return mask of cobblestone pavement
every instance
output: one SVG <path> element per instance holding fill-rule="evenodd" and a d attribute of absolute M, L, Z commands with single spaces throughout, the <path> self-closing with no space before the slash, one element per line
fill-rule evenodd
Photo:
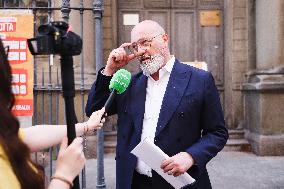
<path fill-rule="evenodd" d="M 210 177 L 212 184 L 213 189 L 284 189 L 284 156 L 267 156 L 263 157 L 257 156 L 251 153 L 237 152 L 221 152 L 214 158 L 209 162 L 207 166 Z M 115 164 L 114 155 L 106 155 L 104 160 L 105 176 L 106 188 L 111 189 L 115 189 Z M 86 173 L 87 189 L 96 189 L 96 159 L 88 159 L 86 166 Z"/>

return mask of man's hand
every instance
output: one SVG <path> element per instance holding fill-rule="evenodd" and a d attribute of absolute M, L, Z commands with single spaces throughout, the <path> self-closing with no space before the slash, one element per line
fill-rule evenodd
<path fill-rule="evenodd" d="M 120 47 L 113 50 L 111 52 L 109 55 L 107 62 L 107 64 L 104 70 L 104 74 L 107 75 L 113 75 L 116 71 L 129 63 L 129 61 L 130 61 L 135 58 L 135 55 L 133 54 L 127 55 L 127 54 L 124 48 L 129 46 L 132 44 L 130 43 L 125 43 L 120 46 Z"/>
<path fill-rule="evenodd" d="M 194 163 L 194 161 L 192 157 L 189 153 L 185 152 L 181 152 L 163 161 L 160 168 L 164 170 L 164 173 L 167 173 L 176 177 L 186 172 Z"/>

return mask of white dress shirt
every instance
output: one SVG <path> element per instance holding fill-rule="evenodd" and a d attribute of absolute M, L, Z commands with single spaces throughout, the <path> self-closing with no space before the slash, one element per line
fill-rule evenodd
<path fill-rule="evenodd" d="M 151 76 L 148 79 L 146 91 L 145 111 L 144 113 L 143 126 L 142 130 L 141 141 L 142 141 L 146 138 L 147 138 L 154 142 L 154 139 L 158 120 L 161 107 L 164 96 L 171 72 L 175 61 L 175 57 L 173 55 L 170 60 L 166 63 L 166 65 L 159 70 L 159 80 L 155 81 Z M 136 171 L 141 174 L 148 175 L 146 176 L 152 177 L 152 175 L 151 168 L 148 166 L 142 161 L 138 159 L 137 164 Z"/>

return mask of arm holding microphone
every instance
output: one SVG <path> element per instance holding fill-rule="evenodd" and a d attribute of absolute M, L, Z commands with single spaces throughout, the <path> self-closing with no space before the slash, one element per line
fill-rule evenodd
<path fill-rule="evenodd" d="M 26 145 L 30 148 L 31 151 L 37 151 L 56 145 L 60 143 L 66 135 L 67 133 L 67 126 L 65 125 L 39 125 L 35 126 L 21 129 L 20 132 L 22 136 L 22 139 Z M 75 125 L 76 131 L 76 137 L 81 136 L 89 131 L 93 131 L 95 129 L 102 128 L 104 121 L 105 123 L 105 119 L 102 119 L 102 115 L 104 114 L 105 110 L 103 107 L 102 109 L 97 111 L 93 113 L 92 114 L 88 121 L 82 123 L 78 123 Z"/>
<path fill-rule="evenodd" d="M 108 91 L 111 91 L 109 96 L 105 103 L 103 109 L 93 112 L 90 117 L 89 120 L 83 123 L 78 123 L 75 125 L 76 131 L 76 136 L 80 136 L 84 134 L 89 131 L 96 129 L 100 129 L 105 121 L 103 117 L 105 112 L 109 114 L 111 106 L 116 94 L 122 94 L 127 88 L 130 82 L 131 76 L 130 72 L 123 69 L 119 69 L 113 76 L 109 83 Z M 26 128 L 21 130 L 23 136 L 23 140 L 29 147 L 31 151 L 36 151 L 50 147 L 55 145 L 61 142 L 63 138 L 66 134 L 67 126 L 65 125 L 38 125 L 38 126 Z"/>
<path fill-rule="evenodd" d="M 102 127 L 105 120 L 102 116 L 105 112 L 104 107 L 102 109 L 93 113 L 92 114 L 88 121 L 81 123 L 77 123 L 75 126 L 77 138 L 74 139 L 72 143 L 68 147 L 67 130 L 67 125 L 40 125 L 38 126 L 25 128 L 20 130 L 20 135 L 24 143 L 29 147 L 31 151 L 36 151 L 56 145 L 62 141 L 58 155 L 56 163 L 56 169 L 49 186 L 48 189 L 58 189 L 56 188 L 66 189 L 73 188 L 73 181 L 80 172 L 85 164 L 86 160 L 83 151 L 83 138 L 78 137 L 88 132 Z"/>

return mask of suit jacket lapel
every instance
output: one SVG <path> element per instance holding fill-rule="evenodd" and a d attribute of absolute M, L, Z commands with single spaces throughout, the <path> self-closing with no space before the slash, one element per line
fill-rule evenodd
<path fill-rule="evenodd" d="M 190 79 L 191 73 L 190 69 L 185 65 L 176 60 L 172 70 L 166 90 L 163 100 L 160 112 L 155 135 L 156 136 L 162 131 L 169 121 L 178 106 Z"/>
<path fill-rule="evenodd" d="M 131 109 L 132 115 L 134 122 L 135 129 L 138 134 L 141 134 L 142 130 L 143 121 L 145 109 L 146 93 L 147 81 L 147 77 L 142 74 L 138 77 L 134 83 L 132 87 L 131 96 Z"/>

